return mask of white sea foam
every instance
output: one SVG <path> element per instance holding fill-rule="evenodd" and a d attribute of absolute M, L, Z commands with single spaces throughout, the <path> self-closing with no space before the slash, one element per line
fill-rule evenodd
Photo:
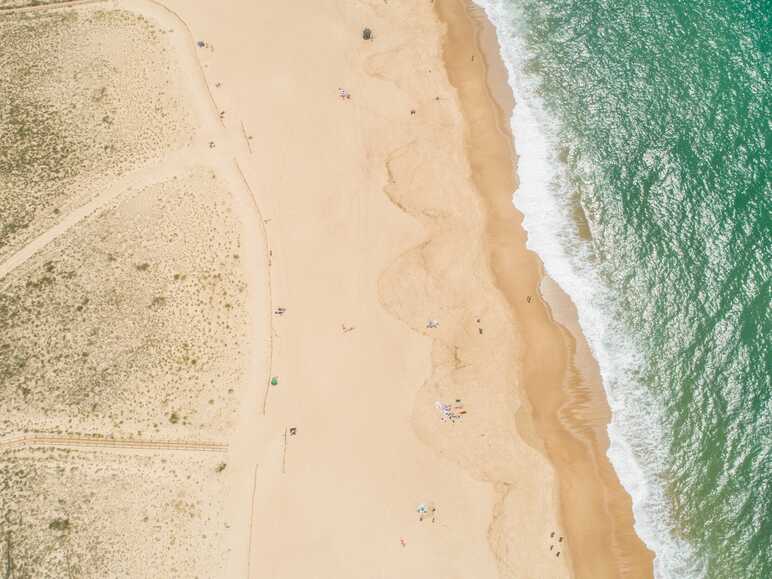
<path fill-rule="evenodd" d="M 638 378 L 645 362 L 634 336 L 615 316 L 614 297 L 603 282 L 593 265 L 595 261 L 591 245 L 578 237 L 564 165 L 557 159 L 558 125 L 544 111 L 533 80 L 522 72 L 527 52 L 523 44 L 523 19 L 518 16 L 518 8 L 512 0 L 475 0 L 484 10 L 496 29 L 516 103 L 511 123 L 519 157 L 518 167 L 519 189 L 513 199 L 516 206 L 524 215 L 524 226 L 528 232 L 528 246 L 540 256 L 549 275 L 557 282 L 576 304 L 581 328 L 599 365 L 612 416 L 608 429 L 610 442 L 608 455 L 625 489 L 632 496 L 636 531 L 655 555 L 655 576 L 664 578 L 702 577 L 706 573 L 702 562 L 696 559 L 689 545 L 673 535 L 669 503 L 659 477 L 665 467 L 668 447 L 662 424 L 662 409 Z"/>

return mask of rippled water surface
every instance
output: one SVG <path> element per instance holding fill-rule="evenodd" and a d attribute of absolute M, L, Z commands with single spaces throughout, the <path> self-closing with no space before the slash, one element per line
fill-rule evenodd
<path fill-rule="evenodd" d="M 525 213 L 531 244 L 579 307 L 580 321 L 599 360 L 613 413 L 610 456 L 634 502 L 637 531 L 657 554 L 656 570 L 658 577 L 772 578 L 772 444 L 770 274 L 772 259 L 772 89 L 770 78 L 772 39 L 772 2 L 715 0 L 478 0 L 496 25 L 518 103 L 513 119 L 522 187 L 514 201 Z"/>

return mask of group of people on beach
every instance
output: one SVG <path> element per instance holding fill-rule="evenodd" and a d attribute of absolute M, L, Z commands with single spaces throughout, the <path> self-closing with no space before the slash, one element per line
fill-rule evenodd
<path fill-rule="evenodd" d="M 446 404 L 440 401 L 435 401 L 435 406 L 440 413 L 440 417 L 442 421 L 447 421 L 454 422 L 458 420 L 461 420 L 466 413 L 462 402 L 460 399 L 456 399 L 454 404 Z"/>

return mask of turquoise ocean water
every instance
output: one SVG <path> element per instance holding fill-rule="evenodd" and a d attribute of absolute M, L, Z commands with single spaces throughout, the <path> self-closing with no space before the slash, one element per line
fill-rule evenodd
<path fill-rule="evenodd" d="M 547 270 L 575 300 L 583 329 L 598 360 L 612 411 L 610 459 L 634 502 L 637 532 L 656 554 L 655 571 L 657 577 L 772 578 L 772 363 L 771 278 L 772 262 L 772 2 L 764 0 L 477 0 L 495 24 L 517 102 L 512 122 L 520 161 L 518 169 L 521 185 L 514 202 L 525 214 L 530 246 L 544 259 Z"/>

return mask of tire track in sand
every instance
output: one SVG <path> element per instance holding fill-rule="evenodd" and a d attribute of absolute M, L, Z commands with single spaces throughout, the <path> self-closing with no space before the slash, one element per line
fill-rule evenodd
<path fill-rule="evenodd" d="M 152 450 L 202 452 L 227 452 L 229 444 L 225 443 L 206 441 L 163 440 L 100 438 L 94 437 L 59 435 L 23 435 L 0 439 L 0 451 L 29 447 L 89 448 L 125 450 Z"/>

